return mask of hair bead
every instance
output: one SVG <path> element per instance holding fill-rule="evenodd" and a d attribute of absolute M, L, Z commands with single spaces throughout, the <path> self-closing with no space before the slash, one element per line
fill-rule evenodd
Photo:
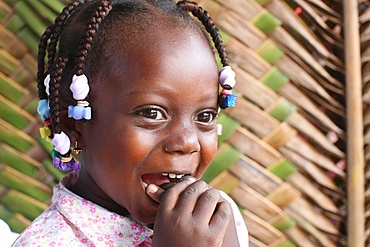
<path fill-rule="evenodd" d="M 236 106 L 236 102 L 237 96 L 233 94 L 220 94 L 218 100 L 219 105 L 221 109 L 224 109 L 230 107 L 234 107 Z"/>
<path fill-rule="evenodd" d="M 40 130 L 40 134 L 41 138 L 45 139 L 50 136 L 51 136 L 52 133 L 49 127 L 47 126 L 43 126 L 45 127 L 42 127 L 38 130 Z"/>
<path fill-rule="evenodd" d="M 57 156 L 53 157 L 53 166 L 65 172 L 72 172 L 70 171 L 80 172 L 80 168 L 81 168 L 80 162 L 74 160 L 71 154 L 70 154 L 66 157 L 59 157 Z"/>
<path fill-rule="evenodd" d="M 221 92 L 221 94 L 228 95 L 233 94 L 232 91 L 232 89 L 223 89 Z"/>
<path fill-rule="evenodd" d="M 44 80 L 45 90 L 48 96 L 50 95 L 49 87 L 50 81 L 50 74 L 48 74 L 45 78 Z"/>
<path fill-rule="evenodd" d="M 82 106 L 80 105 L 74 106 L 70 105 L 68 108 L 68 116 L 69 118 L 73 118 L 76 120 L 86 119 L 87 120 L 91 120 L 91 107 Z"/>
<path fill-rule="evenodd" d="M 226 89 L 231 89 L 235 86 L 236 82 L 235 78 L 236 74 L 235 73 L 230 66 L 226 66 L 222 68 L 221 67 L 219 79 L 220 86 Z"/>
<path fill-rule="evenodd" d="M 234 107 L 236 106 L 236 102 L 237 96 L 232 93 L 232 88 L 235 86 L 236 82 L 235 77 L 235 73 L 230 66 L 225 66 L 220 70 L 219 77 L 219 81 L 220 85 L 223 89 L 220 94 L 218 100 L 220 108 L 223 109 L 230 107 Z"/>
<path fill-rule="evenodd" d="M 50 113 L 49 104 L 47 99 L 43 99 L 38 102 L 38 104 L 37 111 L 41 118 L 41 119 L 45 121 L 46 120 L 50 119 Z"/>
<path fill-rule="evenodd" d="M 87 96 L 89 92 L 90 88 L 88 84 L 88 80 L 86 76 L 86 75 L 83 74 L 79 76 L 78 75 L 74 75 L 72 79 L 72 82 L 70 86 L 70 90 L 71 90 L 73 94 L 73 98 L 76 100 L 84 100 Z"/>
<path fill-rule="evenodd" d="M 67 153 L 69 152 L 71 143 L 69 137 L 63 132 L 59 133 L 61 134 L 54 134 L 54 138 L 53 138 L 52 142 L 55 147 L 55 150 L 62 154 L 62 155 Z"/>
<path fill-rule="evenodd" d="M 87 76 L 83 74 L 79 76 L 77 75 L 73 76 L 71 85 L 70 86 L 70 90 L 72 91 L 74 100 L 77 100 L 77 106 L 72 106 L 71 104 L 68 108 L 68 116 L 69 118 L 73 118 L 76 120 L 86 119 L 87 120 L 91 120 L 91 107 L 88 107 L 89 103 L 86 101 L 84 101 L 88 94 L 90 89 Z"/>

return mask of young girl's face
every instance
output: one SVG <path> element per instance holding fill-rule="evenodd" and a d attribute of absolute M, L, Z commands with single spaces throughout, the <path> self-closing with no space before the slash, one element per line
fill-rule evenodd
<path fill-rule="evenodd" d="M 149 198 L 145 191 L 145 184 L 153 183 L 160 185 L 169 181 L 166 174 L 182 175 L 187 174 L 199 178 L 213 158 L 217 147 L 217 138 L 215 118 L 217 113 L 218 79 L 218 71 L 214 56 L 206 40 L 198 33 L 164 25 L 157 28 L 158 32 L 147 32 L 138 43 L 113 38 L 108 49 L 111 53 L 105 63 L 100 77 L 91 78 L 91 91 L 89 100 L 93 110 L 93 117 L 91 121 L 77 124 L 81 134 L 80 141 L 84 147 L 81 159 L 83 167 L 80 176 L 80 182 L 85 188 L 86 197 L 108 209 L 123 214 L 127 212 L 140 221 L 153 224 L 157 210 L 158 203 Z M 118 35 L 112 34 L 112 37 L 121 37 Z"/>

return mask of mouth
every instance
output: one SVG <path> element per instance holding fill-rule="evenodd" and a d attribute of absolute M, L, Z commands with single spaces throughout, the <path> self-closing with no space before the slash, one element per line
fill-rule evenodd
<path fill-rule="evenodd" d="M 185 177 L 190 176 L 192 174 L 166 172 L 161 172 L 163 173 L 153 174 L 146 174 L 142 176 L 142 181 L 144 185 L 144 189 L 148 184 L 154 184 L 165 190 L 169 189 L 171 187 L 177 183 L 182 181 Z"/>

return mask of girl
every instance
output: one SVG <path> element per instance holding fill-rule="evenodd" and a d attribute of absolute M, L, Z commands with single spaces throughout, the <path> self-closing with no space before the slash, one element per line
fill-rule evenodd
<path fill-rule="evenodd" d="M 54 166 L 70 173 L 55 187 L 51 206 L 26 229 L 13 245 L 16 246 L 248 246 L 247 232 L 239 211 L 226 195 L 197 179 L 201 176 L 214 156 L 217 146 L 217 129 L 215 121 L 219 107 L 224 108 L 235 105 L 235 96 L 230 92 L 235 83 L 234 74 L 229 66 L 219 32 L 206 12 L 195 3 L 183 1 L 176 4 L 170 0 L 78 0 L 67 6 L 52 25 L 43 34 L 39 47 L 38 85 L 40 100 L 38 111 L 45 124 L 41 134 L 51 140 L 55 147 L 53 154 Z M 212 38 L 221 58 L 224 68 L 219 75 L 211 44 L 202 30 L 188 12 L 199 18 Z M 44 57 L 48 52 L 48 63 L 44 72 Z M 79 162 L 74 161 L 72 152 L 79 155 Z M 219 96 L 219 82 L 223 89 Z"/>

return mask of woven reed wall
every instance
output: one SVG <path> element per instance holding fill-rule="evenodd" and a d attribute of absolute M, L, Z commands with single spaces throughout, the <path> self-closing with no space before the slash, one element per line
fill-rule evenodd
<path fill-rule="evenodd" d="M 345 122 L 346 118 L 345 105 L 343 21 L 341 1 L 297 0 L 198 0 L 200 4 L 209 12 L 222 31 L 232 65 L 237 74 L 237 85 L 238 103 L 236 108 L 226 110 L 218 121 L 224 125 L 218 153 L 203 178 L 214 186 L 227 192 L 238 203 L 250 232 L 250 246 L 346 246 L 346 171 L 345 153 L 346 147 Z M 21 231 L 50 203 L 51 187 L 64 175 L 53 168 L 49 155 L 51 147 L 39 137 L 38 128 L 42 125 L 35 111 L 37 102 L 35 80 L 36 58 L 38 39 L 46 26 L 51 23 L 64 4 L 59 0 L 0 0 L 0 197 L 0 218 L 6 220 L 14 231 Z M 366 164 L 370 157 L 368 126 L 370 122 L 368 105 L 370 92 L 367 83 L 370 79 L 370 31 L 369 27 L 370 9 L 367 1 L 359 1 L 361 18 L 361 38 L 363 55 L 364 115 L 365 125 L 364 129 Z M 366 179 L 370 181 L 370 168 L 366 166 Z M 369 239 L 370 229 L 368 225 L 365 239 Z M 368 191 L 365 199 L 367 208 L 369 195 Z M 365 213 L 368 220 L 370 210 Z"/>
<path fill-rule="evenodd" d="M 344 100 L 344 85 L 341 80 L 344 67 L 342 61 L 335 54 L 334 49 L 343 42 L 340 36 L 336 36 L 328 26 L 321 26 L 325 22 L 320 15 L 321 7 L 305 1 L 300 1 L 302 11 L 296 8 L 297 1 L 286 2 L 280 1 L 254 1 L 250 0 L 216 1 L 199 1 L 211 14 L 224 33 L 230 58 L 237 73 L 239 99 L 237 108 L 227 110 L 220 120 L 226 123 L 227 135 L 223 137 L 219 153 L 213 165 L 227 169 L 213 179 L 212 184 L 227 191 L 240 205 L 251 234 L 251 244 L 257 246 L 336 246 L 346 243 L 340 228 L 345 218 L 344 185 L 345 178 L 343 144 L 345 144 L 345 135 L 342 129 L 345 115 Z M 331 22 L 341 23 L 341 16 L 336 12 L 331 10 L 324 14 L 330 17 Z M 331 43 L 319 40 L 315 33 L 319 31 L 323 34 L 330 35 Z"/>

